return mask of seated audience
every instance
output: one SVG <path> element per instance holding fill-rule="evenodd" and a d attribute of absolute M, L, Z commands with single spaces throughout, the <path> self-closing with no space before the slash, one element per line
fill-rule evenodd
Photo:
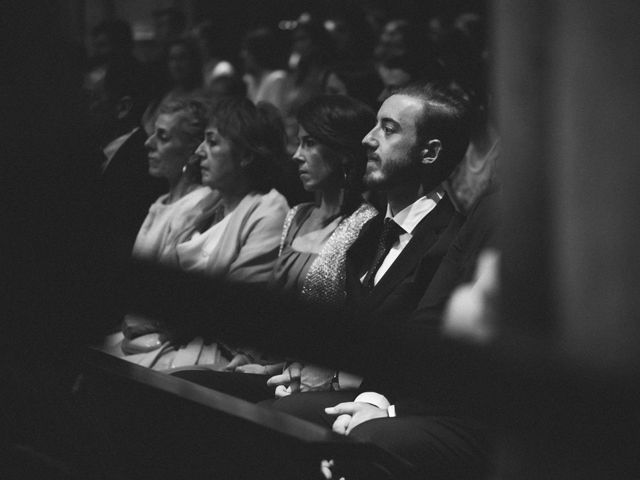
<path fill-rule="evenodd" d="M 338 307 L 343 306 L 345 301 L 346 251 L 358 235 L 363 225 L 377 214 L 376 210 L 364 202 L 362 195 L 362 178 L 366 163 L 366 156 L 361 144 L 361 138 L 375 122 L 375 115 L 367 106 L 349 97 L 336 95 L 321 95 L 304 104 L 298 114 L 298 131 L 299 145 L 293 157 L 298 165 L 300 177 L 305 190 L 315 193 L 315 202 L 299 204 L 291 209 L 286 217 L 280 243 L 279 256 L 274 269 L 271 286 L 310 303 Z M 232 378 L 216 372 L 194 371 L 183 371 L 176 374 L 184 378 L 255 401 L 272 397 L 274 391 L 265 384 L 268 377 Z M 238 357 L 226 368 L 238 372 L 261 374 L 275 372 L 278 367 L 271 364 L 244 364 L 253 359 Z"/>
<path fill-rule="evenodd" d="M 149 152 L 149 174 L 154 177 L 166 179 L 169 185 L 169 192 L 161 196 L 151 205 L 149 212 L 138 233 L 132 252 L 134 257 L 145 260 L 162 262 L 163 258 L 172 255 L 167 250 L 173 246 L 176 234 L 187 227 L 184 223 L 197 207 L 198 203 L 212 191 L 208 188 L 200 184 L 200 166 L 195 151 L 202 140 L 207 119 L 207 106 L 201 101 L 193 99 L 184 99 L 163 105 L 155 122 L 155 131 L 144 144 Z"/>
<path fill-rule="evenodd" d="M 166 84 L 150 103 L 143 117 L 143 124 L 148 134 L 152 133 L 155 120 L 162 105 L 172 101 L 203 94 L 202 62 L 197 45 L 191 40 L 184 38 L 180 38 L 169 42 L 167 46 L 165 70 L 162 72 L 166 78 Z"/>
<path fill-rule="evenodd" d="M 191 34 L 198 46 L 201 55 L 203 67 L 203 84 L 206 90 L 210 90 L 218 79 L 228 76 L 232 77 L 236 76 L 236 71 L 232 64 L 223 58 L 221 51 L 222 39 L 218 37 L 217 29 L 210 20 L 206 20 L 195 26 Z"/>
<path fill-rule="evenodd" d="M 345 347 L 345 357 L 352 355 L 362 367 L 364 381 L 357 391 L 344 391 L 341 371 L 298 362 L 292 364 L 281 374 L 271 378 L 268 384 L 286 387 L 283 393 L 296 392 L 272 403 L 272 407 L 324 425 L 334 424 L 333 419 L 324 413 L 340 416 L 334 428 L 345 434 L 361 422 L 369 428 L 364 419 L 389 416 L 387 409 L 368 404 L 368 395 L 357 397 L 370 390 L 384 393 L 397 382 L 385 364 L 392 364 L 395 375 L 405 381 L 404 367 L 416 374 L 416 370 L 398 347 L 396 337 L 402 335 L 413 311 L 427 292 L 463 222 L 464 218 L 456 212 L 442 184 L 463 158 L 468 144 L 469 115 L 466 103 L 450 88 L 429 86 L 425 88 L 408 87 L 389 97 L 379 111 L 377 124 L 363 141 L 369 152 L 365 183 L 386 189 L 388 198 L 387 212 L 368 223 L 347 253 L 347 289 L 356 319 L 343 333 L 350 341 Z M 402 428 L 379 435 L 368 435 L 368 439 L 398 453 L 436 479 L 452 471 L 466 476 L 484 461 L 482 429 L 474 423 L 457 417 L 449 410 L 444 416 L 434 409 L 416 429 L 421 440 L 413 440 L 411 426 L 415 418 L 393 420 L 383 425 L 402 424 Z M 413 383 L 405 382 L 403 388 L 410 391 Z"/>
<path fill-rule="evenodd" d="M 229 98 L 220 101 L 214 109 L 205 130 L 205 139 L 195 151 L 199 158 L 203 184 L 214 190 L 190 213 L 194 218 L 184 219 L 188 227 L 176 235 L 173 247 L 166 250 L 173 255 L 163 257 L 181 269 L 238 282 L 265 283 L 269 280 L 277 257 L 282 228 L 288 207 L 285 198 L 273 188 L 278 174 L 279 155 L 284 153 L 284 131 L 281 120 L 274 108 L 268 104 L 256 106 L 246 99 Z M 135 320 L 123 327 L 124 338 L 123 345 L 128 353 L 143 350 L 139 354 L 124 356 L 127 360 L 159 370 L 201 364 L 222 369 L 237 352 L 234 348 L 218 344 L 210 335 L 204 337 L 195 332 L 169 332 L 156 322 Z"/>
<path fill-rule="evenodd" d="M 365 224 L 356 240 L 347 250 L 345 260 L 345 279 L 347 307 L 353 311 L 354 322 L 344 325 L 343 339 L 345 352 L 361 350 L 360 346 L 381 342 L 376 332 L 393 330 L 392 325 L 399 325 L 416 307 L 464 218 L 456 212 L 442 184 L 461 159 L 468 144 L 467 109 L 464 102 L 447 89 L 432 87 L 412 87 L 390 97 L 380 110 L 376 126 L 365 136 L 364 143 L 369 152 L 364 180 L 369 185 L 387 191 L 388 202 L 386 215 L 378 215 Z M 270 379 L 268 384 L 277 387 L 276 394 L 281 397 L 297 391 L 341 389 L 358 387 L 359 380 L 336 370 L 295 362 L 282 373 Z M 378 364 L 381 348 L 366 351 L 361 363 Z M 298 403 L 304 409 L 311 396 L 295 394 L 283 407 Z M 302 134 L 307 133 L 301 117 Z"/>
<path fill-rule="evenodd" d="M 245 74 L 243 78 L 247 86 L 247 97 L 255 103 L 266 101 L 277 107 L 280 111 L 284 111 L 286 94 L 288 85 L 287 72 L 281 68 L 283 63 L 277 39 L 273 31 L 266 28 L 261 28 L 249 32 L 244 38 L 240 54 L 243 61 Z"/>

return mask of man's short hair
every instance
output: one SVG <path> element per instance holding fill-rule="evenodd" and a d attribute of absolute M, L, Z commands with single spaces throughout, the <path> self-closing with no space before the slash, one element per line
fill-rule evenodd
<path fill-rule="evenodd" d="M 419 148 L 426 148 L 426 142 L 432 139 L 440 140 L 442 148 L 437 161 L 430 167 L 429 176 L 433 181 L 434 185 L 443 181 L 448 177 L 463 158 L 468 147 L 470 135 L 470 105 L 462 90 L 454 84 L 427 83 L 429 84 L 412 84 L 399 89 L 395 94 L 408 96 L 422 100 L 424 108 L 421 116 L 418 120 L 416 125 Z"/>

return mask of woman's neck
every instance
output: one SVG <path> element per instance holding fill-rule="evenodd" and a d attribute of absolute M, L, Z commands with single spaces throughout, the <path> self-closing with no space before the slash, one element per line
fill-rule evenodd
<path fill-rule="evenodd" d="M 249 185 L 244 184 L 239 187 L 225 191 L 220 190 L 221 196 L 221 202 L 224 208 L 225 216 L 230 213 L 235 209 L 245 196 L 251 192 Z"/>
<path fill-rule="evenodd" d="M 344 198 L 343 189 L 337 189 L 335 190 L 325 190 L 316 193 L 316 204 L 318 209 L 322 212 L 324 217 L 332 217 L 340 213 L 342 209 L 342 205 Z"/>
<path fill-rule="evenodd" d="M 168 196 L 165 202 L 167 204 L 171 204 L 179 200 L 199 185 L 185 175 L 181 175 L 180 177 L 174 180 L 169 180 L 169 189 Z"/>

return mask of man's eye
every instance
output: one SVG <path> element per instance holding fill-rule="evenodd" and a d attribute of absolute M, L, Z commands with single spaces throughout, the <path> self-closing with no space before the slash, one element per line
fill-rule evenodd
<path fill-rule="evenodd" d="M 302 143 L 303 143 L 303 147 L 311 148 L 312 147 L 316 145 L 316 143 L 314 139 L 308 138 L 306 139 L 304 139 Z"/>
<path fill-rule="evenodd" d="M 385 126 L 382 127 L 383 132 L 387 135 L 392 134 L 393 132 L 393 128 L 385 125 Z"/>

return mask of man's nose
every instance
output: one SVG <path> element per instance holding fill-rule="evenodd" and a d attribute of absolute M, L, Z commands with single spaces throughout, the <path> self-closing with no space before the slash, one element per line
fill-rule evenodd
<path fill-rule="evenodd" d="M 361 143 L 366 147 L 373 148 L 374 148 L 378 145 L 372 135 L 375 129 L 376 128 L 374 128 L 366 134 Z"/>
<path fill-rule="evenodd" d="M 154 132 L 152 135 L 148 137 L 146 141 L 144 143 L 145 148 L 148 150 L 153 150 L 154 146 L 155 134 Z"/>

